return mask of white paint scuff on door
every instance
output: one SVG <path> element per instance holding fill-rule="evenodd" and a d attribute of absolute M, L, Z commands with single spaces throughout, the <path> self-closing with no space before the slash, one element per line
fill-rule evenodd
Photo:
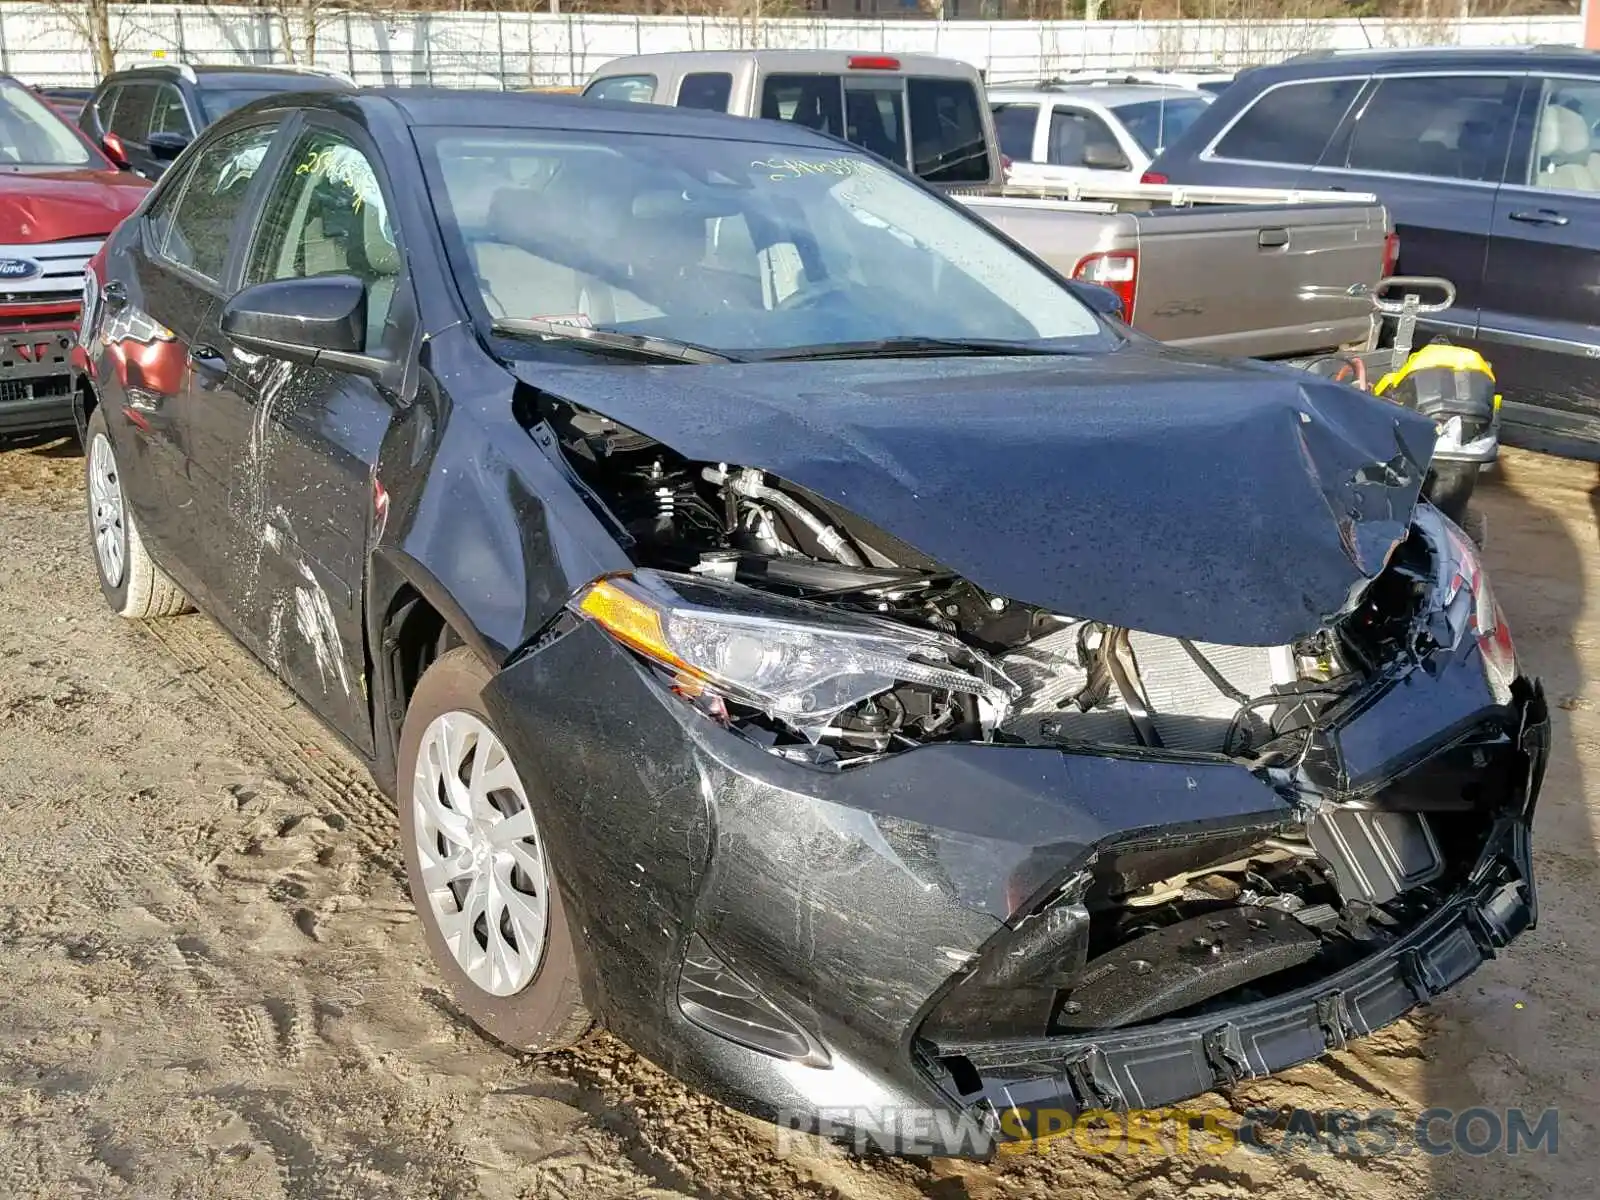
<path fill-rule="evenodd" d="M 351 686 L 332 609 L 325 591 L 308 566 L 302 561 L 299 571 L 306 584 L 295 588 L 295 613 L 296 627 L 313 652 L 325 691 L 331 676 L 346 694 L 350 694 Z"/>
<path fill-rule="evenodd" d="M 258 357 L 236 352 L 259 389 L 238 478 L 230 484 L 230 502 L 235 520 L 246 530 L 254 532 L 257 536 L 248 538 L 244 547 L 243 580 L 245 595 L 250 602 L 256 599 L 265 549 L 278 550 L 268 529 L 267 496 L 267 466 L 279 434 L 273 411 L 291 378 L 294 364 L 281 360 L 271 361 L 262 366 Z"/>
<path fill-rule="evenodd" d="M 282 641 L 284 624 L 290 599 L 287 594 L 281 593 L 274 597 L 269 616 L 268 631 L 265 650 L 265 660 L 276 675 L 282 676 Z"/>

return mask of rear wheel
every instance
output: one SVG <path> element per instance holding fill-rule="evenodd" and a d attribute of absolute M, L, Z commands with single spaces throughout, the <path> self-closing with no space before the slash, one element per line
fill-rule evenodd
<path fill-rule="evenodd" d="M 409 885 L 429 948 L 460 1009 L 488 1034 L 517 1048 L 538 1051 L 558 1050 L 578 1040 L 593 1023 L 582 999 L 571 935 L 540 830 L 522 781 L 479 698 L 491 675 L 470 648 L 457 648 L 435 660 L 419 681 L 403 725 L 397 766 L 399 820 Z"/>
<path fill-rule="evenodd" d="M 127 505 L 119 467 L 103 410 L 95 409 L 88 422 L 85 462 L 88 520 L 97 572 L 104 597 L 115 613 L 128 619 L 139 619 L 177 615 L 189 608 L 186 596 L 147 554 Z"/>

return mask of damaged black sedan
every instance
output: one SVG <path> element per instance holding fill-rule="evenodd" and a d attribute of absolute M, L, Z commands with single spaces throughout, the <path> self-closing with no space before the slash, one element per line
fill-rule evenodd
<path fill-rule="evenodd" d="M 409 881 L 428 944 L 460 1007 L 492 1035 L 524 1048 L 554 1050 L 601 1022 L 656 1062 L 736 1107 L 847 1137 L 898 1112 L 935 1115 L 889 1148 L 982 1155 L 1027 1130 L 1026 1111 L 1158 1106 L 1317 1057 L 1426 1003 L 1535 922 L 1529 829 L 1547 753 L 1549 720 L 1470 540 L 1421 498 L 1434 429 L 1407 410 L 1289 369 L 1208 359 L 1150 344 L 963 209 L 855 149 L 793 125 L 541 97 L 410 92 L 273 97 L 207 130 L 90 266 L 79 393 L 94 560 L 111 605 L 128 617 L 172 616 L 192 602 L 219 620 L 361 754 L 397 802 Z"/>

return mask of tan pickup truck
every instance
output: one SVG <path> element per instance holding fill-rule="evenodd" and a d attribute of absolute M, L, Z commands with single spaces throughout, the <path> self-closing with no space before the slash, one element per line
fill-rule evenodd
<path fill-rule="evenodd" d="M 618 58 L 593 73 L 582 94 L 593 99 L 655 103 L 797 122 L 864 147 L 953 196 L 1062 274 L 1111 287 L 1136 328 L 1161 340 L 1238 356 L 1293 357 L 1366 342 L 1373 324 L 1369 290 L 1391 269 L 1395 248 L 1387 212 L 1374 197 L 1358 193 L 1229 188 L 1203 189 L 1088 182 L 1055 192 L 1008 187 L 981 75 L 968 63 L 928 56 L 864 51 L 762 50 L 666 53 Z"/>

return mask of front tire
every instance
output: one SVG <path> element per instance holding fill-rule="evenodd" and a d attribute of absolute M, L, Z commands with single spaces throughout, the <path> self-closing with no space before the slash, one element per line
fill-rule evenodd
<path fill-rule="evenodd" d="M 126 619 L 144 619 L 179 615 L 189 607 L 187 597 L 148 555 L 126 502 L 120 470 L 103 410 L 96 408 L 87 422 L 85 458 L 86 502 L 93 555 L 102 592 L 113 611 Z"/>
<path fill-rule="evenodd" d="M 458 1007 L 487 1034 L 517 1048 L 539 1052 L 559 1050 L 576 1042 L 594 1023 L 583 1003 L 571 934 L 536 819 L 522 782 L 479 698 L 491 674 L 468 647 L 445 653 L 426 670 L 413 695 L 402 730 L 397 767 L 399 823 L 409 886 L 430 951 Z"/>

